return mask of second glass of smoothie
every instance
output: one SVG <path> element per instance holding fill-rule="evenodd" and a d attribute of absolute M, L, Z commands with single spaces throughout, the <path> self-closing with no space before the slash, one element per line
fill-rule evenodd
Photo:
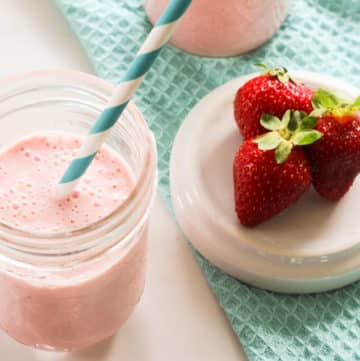
<path fill-rule="evenodd" d="M 242 54 L 258 47 L 271 38 L 283 21 L 288 11 L 290 0 L 193 0 L 193 1 L 172 38 L 172 42 L 178 47 L 191 53 L 207 56 L 232 56 Z M 150 19 L 154 24 L 167 4 L 168 0 L 145 0 L 144 7 Z"/>

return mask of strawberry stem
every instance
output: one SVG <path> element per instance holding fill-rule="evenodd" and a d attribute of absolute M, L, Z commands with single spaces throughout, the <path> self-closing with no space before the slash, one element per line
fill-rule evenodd
<path fill-rule="evenodd" d="M 254 64 L 257 66 L 263 69 L 264 70 L 262 74 L 265 75 L 269 75 L 277 78 L 280 82 L 284 83 L 289 82 L 295 83 L 295 82 L 290 76 L 287 69 L 284 67 L 277 67 L 269 68 L 267 65 L 263 64 Z"/>

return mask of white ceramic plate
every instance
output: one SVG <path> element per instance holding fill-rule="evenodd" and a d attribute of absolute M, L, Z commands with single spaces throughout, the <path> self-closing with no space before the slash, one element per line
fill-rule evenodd
<path fill-rule="evenodd" d="M 237 88 L 256 74 L 251 74 L 231 81 L 213 91 L 198 103 L 185 120 L 178 132 L 172 152 L 170 169 L 171 193 L 177 220 L 186 235 L 201 254 L 224 271 L 245 282 L 259 287 L 280 292 L 295 293 L 319 292 L 340 287 L 360 279 L 360 178 L 356 181 L 351 190 L 340 202 L 333 204 L 321 198 L 312 189 L 298 203 L 269 221 L 253 229 L 241 227 L 234 211 L 232 172 L 232 163 L 234 155 L 242 140 L 234 121 L 232 104 Z M 360 94 L 359 90 L 336 79 L 315 73 L 293 72 L 294 78 L 305 83 L 312 88 L 324 87 L 354 98 Z"/>

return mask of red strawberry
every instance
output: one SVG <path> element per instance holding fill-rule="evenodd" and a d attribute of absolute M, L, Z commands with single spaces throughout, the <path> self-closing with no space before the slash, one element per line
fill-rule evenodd
<path fill-rule="evenodd" d="M 311 184 L 311 173 L 310 166 L 302 149 L 295 145 L 305 145 L 313 142 L 322 137 L 320 133 L 311 129 L 314 124 L 311 118 L 305 116 L 299 112 L 293 112 L 287 111 L 282 120 L 265 114 L 261 119 L 262 126 L 272 131 L 262 136 L 245 141 L 236 154 L 233 165 L 233 169 L 235 200 L 235 209 L 241 223 L 246 226 L 255 226 L 267 220 L 287 208 L 301 197 Z"/>
<path fill-rule="evenodd" d="M 323 138 L 308 148 L 307 152 L 312 168 L 313 184 L 318 193 L 329 200 L 336 201 L 346 194 L 360 170 L 360 97 L 352 104 L 343 101 L 333 94 L 325 90 L 321 89 L 316 92 L 313 103 L 315 109 L 314 113 L 320 114 L 315 128 L 319 131 L 323 133 Z"/>
<path fill-rule="evenodd" d="M 243 85 L 237 92 L 234 102 L 234 116 L 237 124 L 245 140 L 258 135 L 262 134 L 266 131 L 260 124 L 260 118 L 263 113 L 271 114 L 281 118 L 287 109 L 292 109 L 302 111 L 309 114 L 312 110 L 312 105 L 311 100 L 313 95 L 313 91 L 305 86 L 294 82 L 290 77 L 285 68 L 279 68 L 269 69 L 264 65 L 265 73 L 252 79 Z"/>

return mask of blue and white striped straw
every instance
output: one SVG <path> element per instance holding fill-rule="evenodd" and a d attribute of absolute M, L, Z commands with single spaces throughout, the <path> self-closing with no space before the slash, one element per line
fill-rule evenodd
<path fill-rule="evenodd" d="M 85 172 L 118 119 L 126 107 L 130 99 L 141 83 L 145 76 L 145 73 L 149 70 L 160 51 L 168 41 L 175 29 L 178 23 L 190 4 L 192 0 L 170 0 L 170 2 L 154 26 L 120 84 L 116 88 L 112 96 L 105 109 L 96 120 L 88 135 L 85 139 L 76 158 L 72 161 L 58 184 L 58 196 L 63 197 L 72 192 L 80 178 Z"/>

